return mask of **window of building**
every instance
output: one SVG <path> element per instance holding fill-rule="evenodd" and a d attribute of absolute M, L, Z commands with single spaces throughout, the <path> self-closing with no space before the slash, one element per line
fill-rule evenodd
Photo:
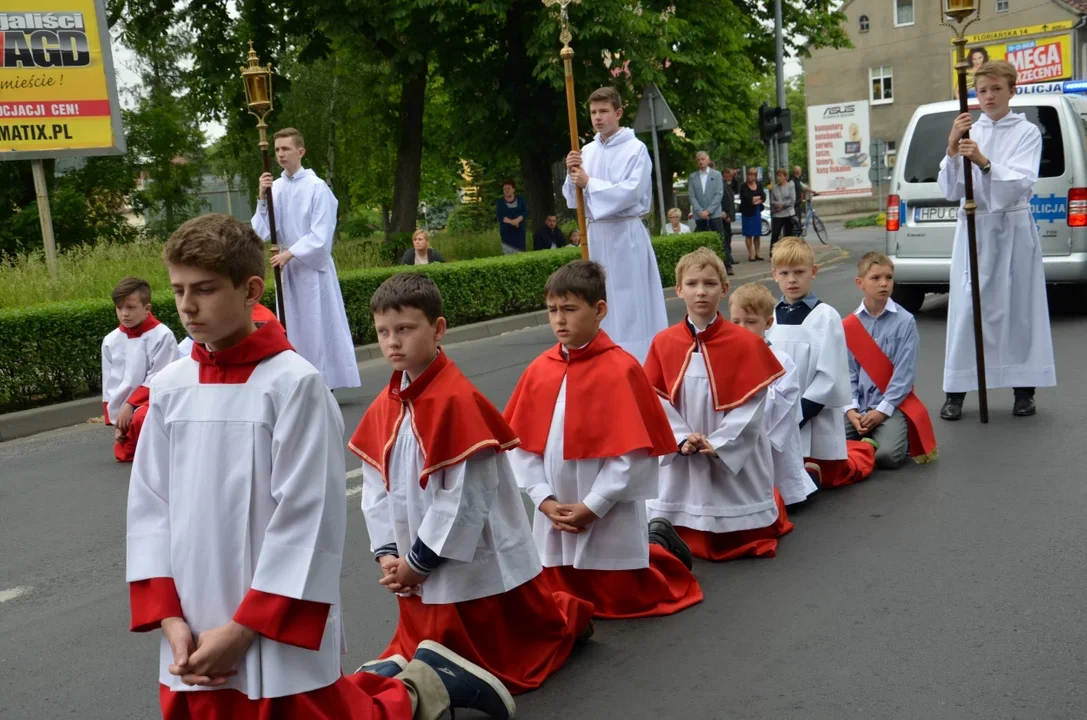
<path fill-rule="evenodd" d="M 859 17 L 859 30 L 861 33 L 865 33 L 869 31 L 869 18 L 866 14 Z"/>
<path fill-rule="evenodd" d="M 996 12 L 1008 12 L 1009 8 L 1009 0 L 996 0 Z"/>
<path fill-rule="evenodd" d="M 894 0 L 895 4 L 895 27 L 900 26 L 911 25 L 915 23 L 914 6 L 914 0 Z"/>
<path fill-rule="evenodd" d="M 870 68 L 870 84 L 871 90 L 870 97 L 872 104 L 885 104 L 893 102 L 892 69 L 890 66 L 881 66 L 883 67 Z"/>

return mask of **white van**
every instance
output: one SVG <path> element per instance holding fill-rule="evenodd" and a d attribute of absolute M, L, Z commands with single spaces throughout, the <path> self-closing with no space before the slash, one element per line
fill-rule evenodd
<path fill-rule="evenodd" d="M 940 163 L 945 155 L 950 128 L 960 109 L 957 100 L 919 106 L 907 127 L 893 171 L 887 209 L 887 253 L 895 263 L 894 300 L 913 313 L 919 310 L 927 292 L 944 293 L 948 292 L 951 258 L 959 202 L 947 202 L 937 184 Z M 1039 178 L 1034 188 L 1033 213 L 1038 227 L 1047 282 L 1087 284 L 1087 97 L 1057 94 L 1027 94 L 1012 98 L 1012 111 L 1024 115 L 1041 130 L 1043 142 Z M 979 114 L 975 100 L 970 101 L 975 119 Z"/>

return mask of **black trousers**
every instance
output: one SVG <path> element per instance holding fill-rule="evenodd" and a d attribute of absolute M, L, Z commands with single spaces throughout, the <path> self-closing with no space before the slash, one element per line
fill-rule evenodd
<path fill-rule="evenodd" d="M 696 231 L 701 232 L 715 231 L 718 234 L 724 244 L 726 259 L 726 265 L 732 265 L 730 242 L 725 240 L 726 226 L 722 218 L 718 215 L 712 215 L 707 219 L 696 218 Z M 730 240 L 731 228 L 728 228 L 729 238 Z"/>
<path fill-rule="evenodd" d="M 770 252 L 773 253 L 773 247 L 782 235 L 791 234 L 794 230 L 794 226 L 795 218 L 791 216 L 782 218 L 772 217 L 771 222 L 771 237 Z"/>

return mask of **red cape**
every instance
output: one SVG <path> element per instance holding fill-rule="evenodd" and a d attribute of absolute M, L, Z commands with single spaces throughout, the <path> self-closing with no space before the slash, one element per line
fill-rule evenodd
<path fill-rule="evenodd" d="M 880 390 L 885 392 L 893 376 L 894 365 L 864 327 L 856 315 L 851 314 L 842 322 L 847 345 L 850 352 Z M 937 458 L 937 445 L 931 420 L 926 407 L 912 390 L 898 407 L 907 419 L 910 455 L 918 463 L 929 462 Z"/>
<path fill-rule="evenodd" d="M 146 319 L 139 325 L 133 328 L 128 328 L 122 324 L 119 324 L 118 329 L 128 337 L 132 339 L 141 337 L 146 332 L 158 326 L 162 323 L 156 319 L 152 313 L 149 313 Z"/>
<path fill-rule="evenodd" d="M 638 450 L 648 450 L 653 457 L 676 453 L 677 446 L 666 414 L 636 359 L 613 342 L 604 331 L 600 331 L 587 347 L 564 354 L 559 344 L 539 356 L 524 372 L 505 409 L 504 416 L 520 437 L 523 449 L 543 456 L 560 388 L 565 377 L 567 399 L 564 432 L 564 460 L 617 457 Z"/>
<path fill-rule="evenodd" d="M 389 489 L 388 463 L 390 451 L 404 419 L 410 408 L 412 429 L 424 457 L 424 469 L 419 479 L 421 487 L 426 488 L 430 475 L 446 467 L 459 463 L 486 448 L 504 451 L 519 444 L 519 440 L 498 411 L 459 370 L 440 349 L 439 354 L 427 369 L 405 389 L 401 390 L 403 371 L 394 371 L 387 391 L 378 396 L 369 408 L 352 436 L 348 448 L 382 474 L 385 484 Z"/>
<path fill-rule="evenodd" d="M 655 390 L 675 406 L 683 379 L 696 348 L 700 343 L 702 360 L 706 363 L 715 411 L 723 412 L 739 406 L 784 375 L 784 370 L 764 340 L 753 333 L 726 321 L 718 314 L 717 319 L 695 337 L 688 326 L 686 320 L 663 331 L 654 338 L 646 361 L 645 372 Z"/>

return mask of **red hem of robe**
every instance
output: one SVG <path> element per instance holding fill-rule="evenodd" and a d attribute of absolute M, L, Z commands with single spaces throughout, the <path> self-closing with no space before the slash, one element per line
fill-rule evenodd
<path fill-rule="evenodd" d="M 687 543 L 694 556 L 706 560 L 721 562 L 747 557 L 764 558 L 775 558 L 779 539 L 793 530 L 795 526 L 788 518 L 783 499 L 775 487 L 774 495 L 779 514 L 774 523 L 767 527 L 723 533 L 713 533 L 676 525 L 675 528 L 680 537 Z"/>
<path fill-rule="evenodd" d="M 397 654 L 410 659 L 423 639 L 438 642 L 468 660 L 486 669 L 500 679 L 513 695 L 538 688 L 546 678 L 561 668 L 572 650 L 575 642 L 593 617 L 593 605 L 563 592 L 550 592 L 540 575 L 525 583 L 504 593 L 474 600 L 448 604 L 426 605 L 418 596 L 398 598 L 400 614 L 396 631 L 382 658 Z"/>
<path fill-rule="evenodd" d="M 133 463 L 138 440 L 148 411 L 148 405 L 142 405 L 135 410 L 128 430 L 121 439 L 114 442 L 114 454 L 117 461 L 123 463 Z"/>
<path fill-rule="evenodd" d="M 112 427 L 113 423 L 109 416 L 108 402 L 103 401 L 103 418 L 104 424 Z"/>
<path fill-rule="evenodd" d="M 131 616 L 130 632 L 146 632 L 160 628 L 162 620 L 171 617 L 184 617 L 183 611 L 173 578 L 165 577 L 157 577 L 129 583 L 129 596 Z"/>
<path fill-rule="evenodd" d="M 569 566 L 545 567 L 541 576 L 554 592 L 565 592 L 589 602 L 594 606 L 594 617 L 604 619 L 628 619 L 671 615 L 697 604 L 703 600 L 703 594 L 696 579 L 680 560 L 659 545 L 649 544 L 649 568 L 629 570 L 582 570 Z"/>
<path fill-rule="evenodd" d="M 324 634 L 330 608 L 329 604 L 293 598 L 250 589 L 235 613 L 233 620 L 274 641 L 314 651 L 319 651 Z"/>
<path fill-rule="evenodd" d="M 858 483 L 868 478 L 875 469 L 875 449 L 871 444 L 860 441 L 848 440 L 847 445 L 847 460 L 819 460 L 811 458 L 805 458 L 805 463 L 811 463 L 817 465 L 820 470 L 818 481 L 820 489 L 833 489 Z"/>
<path fill-rule="evenodd" d="M 410 697 L 404 684 L 398 680 L 364 672 L 340 678 L 331 685 L 304 693 L 276 698 L 250 699 L 240 691 L 232 689 L 224 690 L 176 692 L 163 685 L 159 684 L 159 701 L 164 720 L 277 720 L 281 719 L 316 720 L 410 720 L 413 714 Z"/>

